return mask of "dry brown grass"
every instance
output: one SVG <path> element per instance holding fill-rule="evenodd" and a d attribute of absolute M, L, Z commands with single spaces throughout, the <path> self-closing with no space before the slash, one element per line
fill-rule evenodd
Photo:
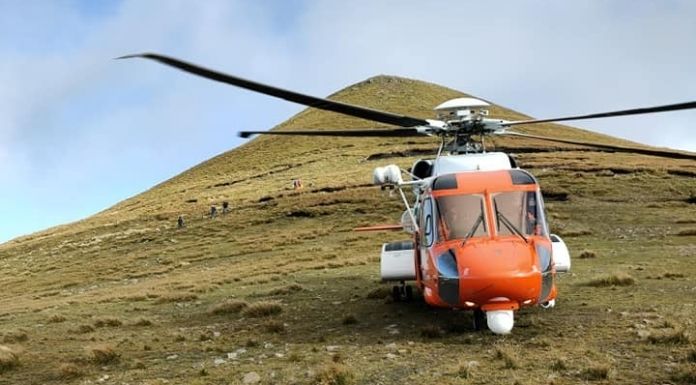
<path fill-rule="evenodd" d="M 29 339 L 27 332 L 21 329 L 17 329 L 19 330 L 10 331 L 3 334 L 2 339 L 3 343 L 11 344 L 15 343 L 24 342 Z"/>
<path fill-rule="evenodd" d="M 91 362 L 97 364 L 104 365 L 113 363 L 119 361 L 120 355 L 116 352 L 112 346 L 105 344 L 99 344 L 97 345 L 89 346 L 85 348 L 87 355 L 87 359 Z"/>
<path fill-rule="evenodd" d="M 670 376 L 671 380 L 678 384 L 689 385 L 696 384 L 696 368 L 689 366 L 691 367 L 681 368 L 675 373 Z"/>
<path fill-rule="evenodd" d="M 66 321 L 66 317 L 62 315 L 58 314 L 52 314 L 47 320 L 48 323 L 60 323 Z"/>
<path fill-rule="evenodd" d="M 597 174 L 618 164 L 629 169 L 693 169 L 692 161 L 660 160 L 653 157 L 583 152 L 534 152 L 551 148 L 531 141 L 500 140 L 501 147 L 526 149 L 519 157 L 523 165 L 538 165 L 541 185 L 570 192 L 570 200 L 549 201 L 552 216 L 572 231 L 592 230 L 586 237 L 565 239 L 574 256 L 585 247 L 597 250 L 602 263 L 578 263 L 573 272 L 558 280 L 561 308 L 550 313 L 531 308 L 521 312 L 513 334 L 503 337 L 471 330 L 467 313 L 430 309 L 419 300 L 412 303 L 389 303 L 390 285 L 379 284 L 379 245 L 407 235 L 394 233 L 353 234 L 352 227 L 397 221 L 403 209 L 398 199 L 367 185 L 372 168 L 392 162 L 406 169 L 419 157 L 430 157 L 437 142 L 430 139 L 319 139 L 264 137 L 214 159 L 92 218 L 0 245 L 4 291 L 0 304 L 2 332 L 26 326 L 32 355 L 20 355 L 21 368 L 3 373 L 1 382 L 16 384 L 51 381 L 59 364 L 90 343 L 111 343 L 125 361 L 103 373 L 99 366 L 81 366 L 92 383 L 108 372 L 113 382 L 133 384 L 161 379 L 184 383 L 226 383 L 238 381 L 249 370 L 263 370 L 263 382 L 308 383 L 315 377 L 306 372 L 323 362 L 327 345 L 338 345 L 343 366 L 356 375 L 356 382 L 394 384 L 438 382 L 449 383 L 531 384 L 584 382 L 574 374 L 583 367 L 582 360 L 615 357 L 617 383 L 662 383 L 671 381 L 656 357 L 684 358 L 688 345 L 651 344 L 627 337 L 621 329 L 647 318 L 646 328 L 657 327 L 652 318 L 638 314 L 655 305 L 659 314 L 675 314 L 674 324 L 688 326 L 696 310 L 685 306 L 696 271 L 692 238 L 673 236 L 677 231 L 695 226 L 674 223 L 675 218 L 687 218 L 691 207 L 681 201 L 687 191 L 696 191 L 696 177 L 634 173 L 603 177 Z M 450 90 L 403 92 L 410 82 L 364 84 L 379 100 L 355 93 L 347 101 L 416 116 L 432 117 L 432 106 L 460 94 Z M 256 299 L 296 281 L 303 291 L 281 290 L 282 316 L 263 319 L 207 314 L 208 308 L 228 298 Z M 684 273 L 684 280 L 647 281 L 613 291 L 579 287 L 589 276 L 623 270 L 639 278 L 665 271 Z M 283 129 L 315 127 L 337 128 L 365 126 L 360 122 L 313 110 L 302 113 Z M 518 349 L 523 369 L 502 369 L 503 362 L 492 358 L 491 348 L 501 341 Z M 102 317 L 116 317 L 130 327 L 101 328 L 90 334 L 67 334 L 62 331 L 86 323 Z M 527 128 L 531 133 L 587 139 L 594 134 L 551 125 Z M 201 217 L 210 206 L 226 199 L 233 203 L 233 213 L 212 220 Z M 447 338 L 432 340 L 420 337 L 420 326 L 433 323 L 446 329 Z M 456 376 L 461 359 L 481 362 L 472 381 Z M 235 364 L 213 365 L 213 360 L 239 348 L 248 349 Z M 271 319 L 291 323 L 286 334 L 268 334 L 262 326 Z M 572 367 L 564 372 L 552 372 L 553 359 L 562 355 Z M 302 177 L 308 187 L 297 193 L 287 188 L 289 179 Z M 346 314 L 355 314 L 361 323 L 354 328 L 340 325 Z M 47 324 L 46 319 L 54 312 L 69 318 L 65 324 Z M 130 326 L 139 316 L 156 321 L 145 329 Z M 187 228 L 177 231 L 174 219 L 181 213 L 187 216 Z M 272 357 L 275 352 L 298 352 L 296 360 Z M 306 209 L 313 217 L 288 217 L 285 213 Z M 551 341 L 551 347 L 530 343 L 543 335 Z M 365 159 L 380 152 L 386 156 L 374 161 Z M 645 270 L 629 271 L 626 266 L 640 266 Z M 414 363 L 428 365 L 415 372 Z M 384 346 L 396 342 L 396 352 Z M 493 116 L 505 118 L 496 107 Z M 263 195 L 273 199 L 258 204 Z"/>
<path fill-rule="evenodd" d="M 551 369 L 555 371 L 564 371 L 568 369 L 567 359 L 564 357 L 559 357 L 553 361 L 551 365 Z"/>
<path fill-rule="evenodd" d="M 77 328 L 69 330 L 74 333 L 83 334 L 90 333 L 95 331 L 95 329 L 92 325 L 86 324 L 82 324 L 77 326 Z"/>
<path fill-rule="evenodd" d="M 69 380 L 74 379 L 80 377 L 84 374 L 83 370 L 77 365 L 73 363 L 61 363 L 57 370 L 57 377 L 62 380 Z"/>
<path fill-rule="evenodd" d="M 696 236 L 696 228 L 692 228 L 688 229 L 683 229 L 676 233 L 677 236 Z"/>
<path fill-rule="evenodd" d="M 349 368 L 342 364 L 336 363 L 329 363 L 318 369 L 313 379 L 312 384 L 317 385 L 349 385 L 354 383 L 354 374 Z"/>
<path fill-rule="evenodd" d="M 271 320 L 263 324 L 263 328 L 266 332 L 280 334 L 285 332 L 286 331 L 286 327 L 284 323 L 280 321 L 276 320 Z"/>
<path fill-rule="evenodd" d="M 194 301 L 198 299 L 198 295 L 191 293 L 179 293 L 175 294 L 169 294 L 158 297 L 156 301 L 158 303 L 186 302 Z"/>
<path fill-rule="evenodd" d="M 142 326 L 140 327 L 152 326 L 153 324 L 153 323 L 150 319 L 144 318 L 140 318 L 134 322 L 133 325 L 134 326 Z"/>
<path fill-rule="evenodd" d="M 283 309 L 281 305 L 277 302 L 268 301 L 264 301 L 251 304 L 242 310 L 242 314 L 246 316 L 253 317 L 266 317 L 276 315 L 281 313 Z"/>
<path fill-rule="evenodd" d="M 650 343 L 655 344 L 682 345 L 689 344 L 691 340 L 689 333 L 684 330 L 670 330 L 672 331 L 660 332 L 652 331 L 647 337 L 647 339 Z"/>
<path fill-rule="evenodd" d="M 103 318 L 99 318 L 94 320 L 93 325 L 98 328 L 105 327 L 119 327 L 123 324 L 122 321 L 117 318 L 113 317 L 105 317 Z"/>
<path fill-rule="evenodd" d="M 696 348 L 693 348 L 689 350 L 686 356 L 686 360 L 687 362 L 696 363 Z"/>
<path fill-rule="evenodd" d="M 270 295 L 285 295 L 293 293 L 300 291 L 304 290 L 303 289 L 302 285 L 296 284 L 298 283 L 294 283 L 283 287 L 274 289 L 269 292 Z"/>
<path fill-rule="evenodd" d="M 503 361 L 503 367 L 507 369 L 518 369 L 520 366 L 519 360 L 515 352 L 510 349 L 511 348 L 505 347 L 497 347 L 495 351 L 495 358 Z"/>
<path fill-rule="evenodd" d="M 600 364 L 596 364 L 586 368 L 582 369 L 579 374 L 580 378 L 590 381 L 594 381 L 605 380 L 609 378 L 611 367 L 607 365 Z"/>
<path fill-rule="evenodd" d="M 13 369 L 19 365 L 19 355 L 16 348 L 11 348 L 7 346 L 0 345 L 0 373 Z"/>
<path fill-rule="evenodd" d="M 458 366 L 456 373 L 458 377 L 466 379 L 471 379 L 475 377 L 476 367 L 479 366 L 478 361 L 468 361 L 466 362 L 461 362 Z"/>
<path fill-rule="evenodd" d="M 239 313 L 243 310 L 249 306 L 249 305 L 246 301 L 230 299 L 217 304 L 210 308 L 208 312 L 215 315 L 230 314 L 235 314 Z"/>

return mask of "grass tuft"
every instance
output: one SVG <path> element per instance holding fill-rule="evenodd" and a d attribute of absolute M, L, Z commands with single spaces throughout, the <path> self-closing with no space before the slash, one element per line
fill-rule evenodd
<path fill-rule="evenodd" d="M 315 385 L 349 385 L 354 383 L 354 376 L 350 369 L 344 365 L 336 363 L 330 363 L 319 369 L 311 382 Z"/>
<path fill-rule="evenodd" d="M 302 286 L 296 283 L 295 283 L 279 288 L 277 288 L 269 292 L 270 295 L 285 295 L 301 291 L 304 289 Z"/>
<path fill-rule="evenodd" d="M 516 369 L 520 367 L 519 361 L 514 353 L 510 350 L 506 348 L 498 347 L 495 352 L 495 358 L 503 361 L 504 365 L 504 368 L 509 369 Z"/>
<path fill-rule="evenodd" d="M 690 344 L 690 337 L 688 333 L 684 330 L 675 330 L 661 333 L 650 333 L 647 337 L 648 341 L 653 344 L 680 345 Z"/>
<path fill-rule="evenodd" d="M 686 359 L 687 362 L 696 363 L 696 348 L 692 348 L 687 354 Z"/>
<path fill-rule="evenodd" d="M 95 329 L 92 325 L 86 324 L 81 324 L 75 329 L 71 329 L 71 331 L 75 333 L 82 334 L 90 333 L 95 331 Z"/>
<path fill-rule="evenodd" d="M 118 327 L 122 325 L 122 321 L 116 318 L 112 317 L 105 317 L 107 318 L 102 318 L 94 320 L 94 326 L 98 328 L 105 327 Z"/>
<path fill-rule="evenodd" d="M 680 231 L 675 235 L 680 236 L 696 236 L 696 228 L 689 228 L 691 229 L 685 229 Z"/>
<path fill-rule="evenodd" d="M 97 364 L 103 365 L 113 363 L 118 361 L 120 357 L 119 354 L 109 345 L 102 344 L 90 346 L 86 348 L 87 354 L 87 359 L 91 362 Z"/>
<path fill-rule="evenodd" d="M 585 380 L 592 381 L 604 380 L 609 377 L 610 369 L 609 365 L 594 365 L 587 368 L 582 369 L 579 374 L 581 378 Z"/>
<path fill-rule="evenodd" d="M 8 332 L 3 335 L 2 342 L 5 343 L 11 344 L 13 343 L 24 342 L 28 340 L 28 334 L 23 330 L 19 329 L 17 330 Z"/>
<path fill-rule="evenodd" d="M 242 314 L 246 316 L 253 317 L 266 317 L 279 314 L 282 312 L 282 308 L 280 304 L 276 302 L 264 301 L 251 304 L 242 310 Z"/>
<path fill-rule="evenodd" d="M 19 366 L 19 357 L 18 352 L 8 346 L 0 345 L 0 373 L 10 370 Z"/>
<path fill-rule="evenodd" d="M 618 273 L 610 275 L 596 278 L 585 283 L 586 286 L 597 287 L 623 286 L 630 286 L 635 284 L 635 279 L 629 275 L 624 273 Z"/>
<path fill-rule="evenodd" d="M 83 372 L 80 367 L 73 363 L 63 363 L 58 366 L 57 372 L 57 377 L 63 380 L 75 379 L 82 376 Z"/>
<path fill-rule="evenodd" d="M 146 318 L 140 318 L 132 324 L 134 325 L 132 326 L 152 326 L 153 324 L 154 323 L 150 320 Z"/>
<path fill-rule="evenodd" d="M 61 323 L 65 321 L 66 321 L 66 317 L 63 316 L 58 314 L 52 314 L 47 320 L 48 323 Z"/>
<path fill-rule="evenodd" d="M 210 308 L 209 313 L 214 315 L 231 314 L 236 314 L 240 312 L 249 306 L 247 302 L 239 300 L 227 300 Z"/>
<path fill-rule="evenodd" d="M 420 333 L 422 337 L 431 339 L 440 338 L 444 335 L 443 331 L 439 326 L 432 324 L 428 324 L 430 325 L 425 325 L 421 328 Z"/>
<path fill-rule="evenodd" d="M 159 303 L 187 302 L 193 301 L 198 299 L 198 296 L 196 294 L 188 293 L 179 293 L 177 294 L 170 294 L 159 297 L 156 302 Z"/>
<path fill-rule="evenodd" d="M 274 333 L 278 334 L 283 333 L 286 331 L 286 327 L 284 323 L 280 321 L 274 320 L 270 320 L 263 325 L 264 330 L 270 333 Z"/>
<path fill-rule="evenodd" d="M 696 368 L 690 367 L 691 368 L 682 369 L 670 376 L 671 380 L 678 384 L 691 385 L 696 384 Z"/>
<path fill-rule="evenodd" d="M 473 378 L 475 374 L 475 369 L 478 365 L 478 361 L 469 361 L 460 363 L 457 369 L 456 374 L 459 378 L 469 379 Z"/>
<path fill-rule="evenodd" d="M 567 360 L 567 359 L 563 357 L 560 357 L 553 361 L 551 365 L 551 369 L 554 371 L 564 371 L 568 369 Z"/>
<path fill-rule="evenodd" d="M 580 254 L 578 258 L 581 259 L 593 259 L 597 257 L 597 255 L 594 251 L 588 250 L 583 250 Z"/>

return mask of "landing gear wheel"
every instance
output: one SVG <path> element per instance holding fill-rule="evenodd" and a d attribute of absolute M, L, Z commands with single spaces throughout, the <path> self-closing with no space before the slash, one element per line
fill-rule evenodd
<path fill-rule="evenodd" d="M 476 309 L 474 310 L 473 319 L 473 326 L 476 331 L 479 331 L 483 329 L 486 325 L 486 316 L 484 312 L 480 309 Z"/>
<path fill-rule="evenodd" d="M 401 300 L 401 291 L 399 286 L 393 286 L 392 291 L 392 298 L 394 302 L 400 302 Z"/>
<path fill-rule="evenodd" d="M 411 302 L 413 299 L 413 289 L 410 285 L 406 285 L 404 289 L 405 293 L 405 298 L 407 302 Z"/>
<path fill-rule="evenodd" d="M 403 280 L 399 286 L 392 286 L 392 298 L 394 302 L 404 301 L 408 302 L 412 301 L 413 297 L 413 288 L 405 283 Z"/>

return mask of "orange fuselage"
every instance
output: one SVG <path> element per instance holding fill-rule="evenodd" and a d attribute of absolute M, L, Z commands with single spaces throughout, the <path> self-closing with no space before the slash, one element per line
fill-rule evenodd
<path fill-rule="evenodd" d="M 512 310 L 548 301 L 556 297 L 555 276 L 551 254 L 551 244 L 543 215 L 543 205 L 536 180 L 527 172 L 520 170 L 505 170 L 485 172 L 464 172 L 437 177 L 425 192 L 419 209 L 420 229 L 416 236 L 416 260 L 417 282 L 423 291 L 425 300 L 430 305 L 442 307 L 490 310 Z M 480 217 L 478 223 L 472 219 L 461 221 L 470 234 L 447 237 L 445 214 L 438 213 L 447 203 L 460 198 L 456 196 L 470 196 L 470 212 Z"/>

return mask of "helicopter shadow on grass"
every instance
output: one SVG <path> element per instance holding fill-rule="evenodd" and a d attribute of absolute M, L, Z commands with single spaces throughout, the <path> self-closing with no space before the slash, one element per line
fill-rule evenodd
<path fill-rule="evenodd" d="M 393 301 L 391 294 L 391 285 L 377 283 L 363 276 L 335 277 L 332 282 L 334 289 L 326 290 L 320 282 L 307 282 L 309 290 L 281 298 L 289 307 L 288 313 L 282 317 L 289 323 L 289 332 L 284 338 L 286 342 L 305 343 L 319 342 L 334 343 L 354 343 L 365 345 L 396 342 L 403 343 L 410 341 L 429 341 L 450 344 L 475 344 L 479 342 L 485 343 L 500 337 L 493 334 L 486 328 L 479 330 L 474 329 L 472 311 L 438 308 L 431 307 L 425 303 L 419 290 L 415 289 L 413 299 L 409 301 Z M 543 334 L 543 326 L 538 325 L 537 314 L 541 309 L 525 309 L 518 313 L 517 324 L 512 337 L 528 339 Z"/>

